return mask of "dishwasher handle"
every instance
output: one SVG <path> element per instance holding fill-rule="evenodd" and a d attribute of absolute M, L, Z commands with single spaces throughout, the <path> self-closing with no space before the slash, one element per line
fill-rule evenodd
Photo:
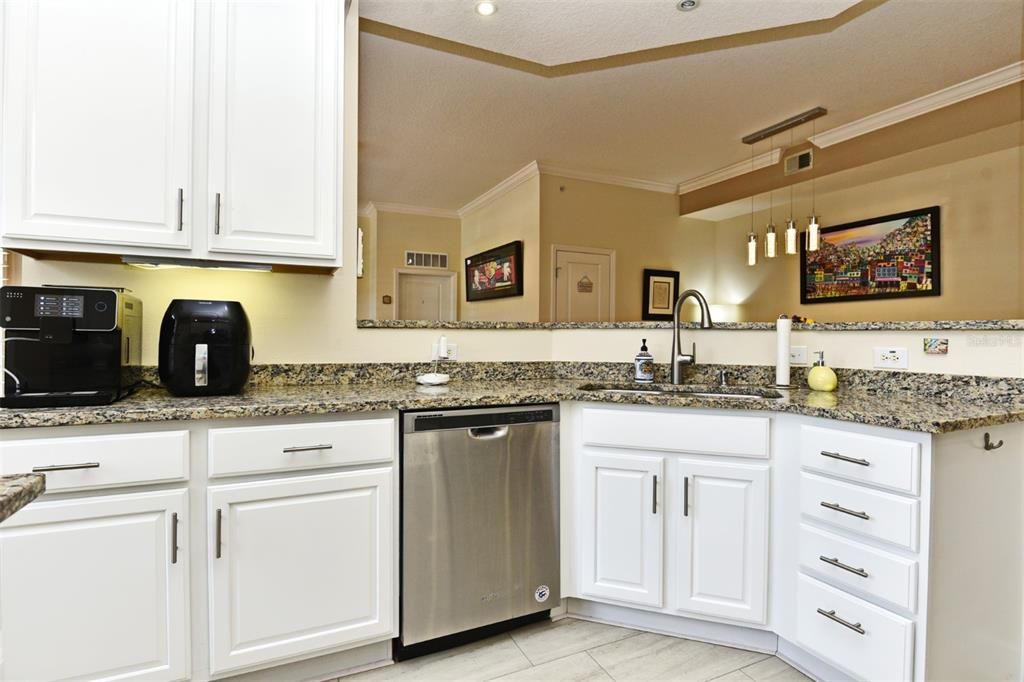
<path fill-rule="evenodd" d="M 509 434 L 509 428 L 506 424 L 502 426 L 476 427 L 472 427 L 467 430 L 470 438 L 477 440 L 496 440 L 504 438 Z"/>

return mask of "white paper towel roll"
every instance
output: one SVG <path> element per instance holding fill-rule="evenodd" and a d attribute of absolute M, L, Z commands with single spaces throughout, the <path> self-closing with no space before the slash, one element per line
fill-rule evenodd
<path fill-rule="evenodd" d="M 792 326 L 792 320 L 787 316 L 783 315 L 778 318 L 777 323 L 777 345 L 776 376 L 775 383 L 779 386 L 786 386 L 790 385 L 790 342 Z"/>

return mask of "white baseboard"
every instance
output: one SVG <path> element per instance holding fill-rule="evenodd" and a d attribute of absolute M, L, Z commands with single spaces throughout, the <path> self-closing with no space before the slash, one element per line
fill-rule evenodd
<path fill-rule="evenodd" d="M 780 637 L 778 643 L 778 651 L 776 655 L 789 665 L 815 680 L 833 682 L 855 682 L 856 679 L 826 663 L 792 643 Z"/>
<path fill-rule="evenodd" d="M 568 615 L 576 618 L 634 629 L 746 649 L 775 655 L 779 639 L 774 632 L 733 625 L 699 620 L 680 616 L 652 612 L 571 598 L 568 601 Z"/>
<path fill-rule="evenodd" d="M 391 640 L 385 641 L 289 664 L 279 666 L 222 679 L 222 682 L 279 682 L 283 680 L 291 680 L 307 682 L 321 682 L 392 664 Z"/>

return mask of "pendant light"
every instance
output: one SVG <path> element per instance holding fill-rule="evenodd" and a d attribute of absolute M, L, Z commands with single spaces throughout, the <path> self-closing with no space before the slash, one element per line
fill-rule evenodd
<path fill-rule="evenodd" d="M 751 198 L 750 229 L 747 239 L 747 266 L 756 266 L 758 251 L 757 236 L 754 229 L 754 209 L 755 197 L 752 193 Z M 751 173 L 754 169 L 754 145 L 751 143 Z"/>
<path fill-rule="evenodd" d="M 769 190 L 769 220 L 766 228 L 764 240 L 764 254 L 766 258 L 771 259 L 777 257 L 777 233 L 773 218 L 773 190 Z M 774 149 L 774 139 L 772 136 L 770 144 Z"/>
<path fill-rule="evenodd" d="M 796 224 L 793 218 L 793 184 L 789 185 L 789 217 L 786 222 L 786 226 L 784 244 L 784 253 L 787 255 L 795 255 L 798 251 L 798 232 Z M 791 128 L 790 133 L 790 150 L 793 145 L 793 134 Z"/>
<path fill-rule="evenodd" d="M 806 247 L 808 252 L 814 252 L 819 250 L 820 246 L 820 227 L 815 209 L 815 179 L 812 174 L 811 184 L 812 182 L 812 208 L 808 226 L 807 234 Z M 814 123 L 812 121 L 812 140 L 816 132 Z"/>

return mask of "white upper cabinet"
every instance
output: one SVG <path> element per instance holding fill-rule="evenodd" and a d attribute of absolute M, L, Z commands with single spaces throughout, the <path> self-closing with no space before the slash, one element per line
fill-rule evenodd
<path fill-rule="evenodd" d="M 339 0 L 222 0 L 213 4 L 210 84 L 209 193 L 210 251 L 333 258 L 337 250 L 339 178 L 337 144 L 339 133 L 339 93 L 341 81 L 342 11 Z"/>
<path fill-rule="evenodd" d="M 676 545 L 678 570 L 676 607 L 680 610 L 712 616 L 755 623 L 765 623 L 766 613 L 769 507 L 769 466 L 712 462 L 680 459 L 678 465 L 676 500 L 680 501 L 680 518 Z"/>
<path fill-rule="evenodd" d="M 100 2 L 68 2 L 64 0 L 5 0 L 2 4 L 3 85 L 2 168 L 2 223 L 4 237 L 98 245 L 128 245 L 188 250 L 192 241 L 187 209 L 192 199 L 191 185 L 194 0 L 104 0 Z"/>
<path fill-rule="evenodd" d="M 582 556 L 581 561 L 581 590 L 585 595 L 647 606 L 662 606 L 662 599 L 664 522 L 658 495 L 658 487 L 664 479 L 664 457 L 613 452 L 584 448 L 581 460 L 580 496 L 582 515 L 580 520 Z"/>

